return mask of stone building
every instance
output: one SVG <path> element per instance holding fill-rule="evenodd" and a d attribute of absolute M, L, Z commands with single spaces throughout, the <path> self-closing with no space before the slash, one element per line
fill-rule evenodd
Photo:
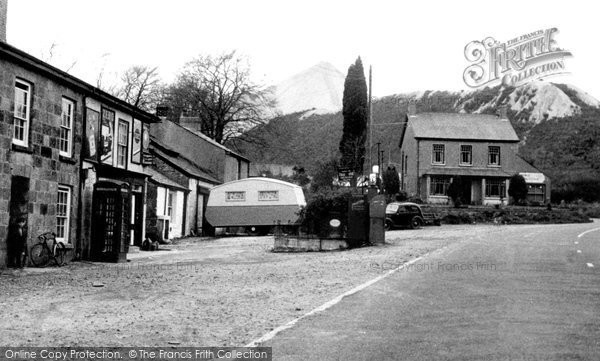
<path fill-rule="evenodd" d="M 161 121 L 157 117 L 142 111 L 4 42 L 0 43 L 0 268 L 15 261 L 15 253 L 30 249 L 39 234 L 52 231 L 68 248 L 70 257 L 76 256 L 86 259 L 113 260 L 124 259 L 128 244 L 141 244 L 145 229 L 145 194 L 149 175 L 145 173 L 144 155 L 149 149 L 149 123 Z"/>
<path fill-rule="evenodd" d="M 192 235 L 210 234 L 211 232 L 205 218 L 205 210 L 211 188 L 222 183 L 249 177 L 250 160 L 220 144 L 198 131 L 164 119 L 151 127 L 151 150 L 153 158 L 153 172 L 158 173 L 152 179 L 163 179 L 162 183 L 154 181 L 150 183 L 148 193 L 147 232 L 156 234 L 159 239 Z M 183 186 L 185 190 L 177 189 Z"/>
<path fill-rule="evenodd" d="M 508 202 L 509 177 L 518 173 L 523 175 L 527 182 L 529 191 L 528 200 L 542 204 L 550 202 L 550 179 L 544 174 L 517 155 L 519 139 L 506 115 L 504 108 L 500 115 L 449 113 L 417 113 L 414 104 L 411 104 L 401 136 L 400 144 L 402 160 L 401 167 L 402 188 L 411 197 L 417 197 L 428 203 L 449 203 L 447 189 L 455 177 L 461 177 L 461 201 L 466 204 L 496 204 Z"/>

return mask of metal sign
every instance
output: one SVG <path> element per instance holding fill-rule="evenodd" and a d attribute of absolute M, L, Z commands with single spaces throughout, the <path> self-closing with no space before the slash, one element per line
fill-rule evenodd
<path fill-rule="evenodd" d="M 338 177 L 340 181 L 351 181 L 354 177 L 354 172 L 349 168 L 339 168 L 338 171 Z"/>

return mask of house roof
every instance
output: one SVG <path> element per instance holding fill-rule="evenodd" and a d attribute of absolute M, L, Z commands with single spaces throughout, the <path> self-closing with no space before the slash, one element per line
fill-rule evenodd
<path fill-rule="evenodd" d="M 199 131 L 190 127 L 178 123 L 172 122 L 175 124 L 185 129 L 193 134 L 217 147 L 222 149 L 226 151 L 226 153 L 249 162 L 251 161 L 244 156 L 236 152 L 235 152 L 223 145 Z M 199 122 L 199 118 L 195 117 L 185 117 L 185 122 L 190 122 L 190 119 L 197 119 Z"/>
<path fill-rule="evenodd" d="M 222 182 L 215 177 L 211 172 L 202 168 L 180 154 L 176 151 L 158 142 L 155 138 L 151 137 L 151 150 L 154 154 L 189 176 L 196 178 L 198 178 L 213 184 L 221 184 Z"/>
<path fill-rule="evenodd" d="M 500 118 L 496 115 L 478 114 L 450 113 L 420 113 L 414 116 L 410 116 L 408 120 L 412 128 L 417 139 L 450 139 L 492 141 L 518 142 L 519 139 L 509 120 Z"/>
<path fill-rule="evenodd" d="M 519 173 L 540 173 L 544 173 L 537 168 L 529 163 L 519 156 L 518 155 L 515 157 L 516 167 Z"/>
<path fill-rule="evenodd" d="M 138 119 L 150 123 L 155 123 L 160 122 L 160 118 L 155 115 L 146 112 L 122 100 L 63 71 L 41 60 L 34 57 L 29 54 L 6 43 L 0 41 L 0 57 L 10 60 L 32 71 L 48 77 L 77 90 L 87 96 L 89 96 L 129 113 Z"/>
<path fill-rule="evenodd" d="M 181 185 L 175 182 L 170 179 L 165 175 L 159 172 L 158 170 L 149 167 L 146 169 L 146 173 L 147 173 L 151 176 L 150 180 L 161 185 L 165 186 L 169 188 L 173 188 L 178 189 L 184 191 L 188 191 L 188 189 Z"/>

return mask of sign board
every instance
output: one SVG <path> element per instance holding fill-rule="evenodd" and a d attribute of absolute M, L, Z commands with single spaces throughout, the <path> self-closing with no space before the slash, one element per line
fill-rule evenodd
<path fill-rule="evenodd" d="M 545 178 L 544 174 L 540 173 L 518 173 L 523 176 L 527 184 L 536 183 L 543 183 L 545 182 Z"/>
<path fill-rule="evenodd" d="M 339 168 L 338 171 L 338 177 L 340 181 L 351 181 L 354 177 L 354 172 L 349 168 Z"/>

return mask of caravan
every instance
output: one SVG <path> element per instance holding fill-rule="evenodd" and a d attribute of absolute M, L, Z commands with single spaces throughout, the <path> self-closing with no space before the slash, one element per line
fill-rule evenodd
<path fill-rule="evenodd" d="M 229 182 L 213 188 L 210 193 L 206 211 L 206 219 L 214 228 L 229 227 L 243 227 L 251 234 L 262 235 L 267 234 L 276 224 L 289 225 L 297 225 L 299 221 L 299 212 L 306 204 L 302 188 L 294 184 L 274 179 L 262 177 L 258 178 L 248 178 Z"/>

